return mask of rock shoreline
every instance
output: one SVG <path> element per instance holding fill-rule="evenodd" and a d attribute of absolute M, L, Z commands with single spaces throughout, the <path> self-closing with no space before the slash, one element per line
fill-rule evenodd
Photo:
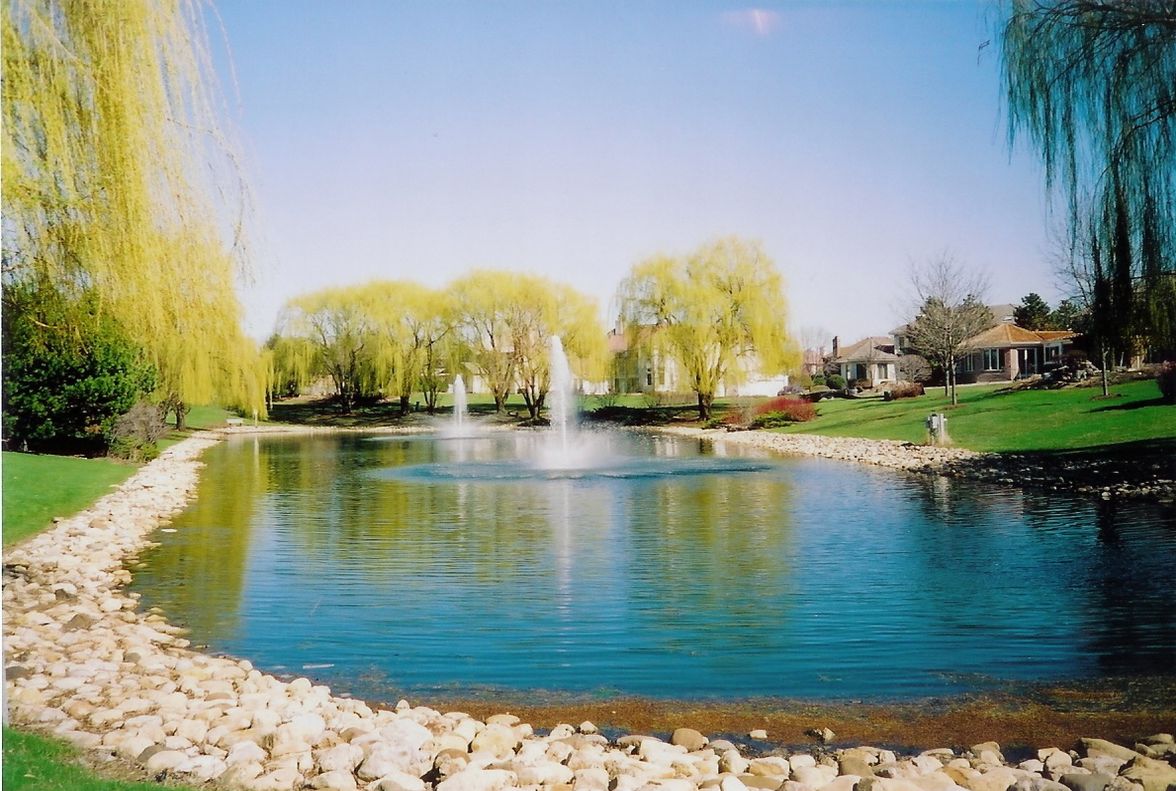
<path fill-rule="evenodd" d="M 218 439 L 205 433 L 175 445 L 94 506 L 5 552 L 3 589 L 6 710 L 12 724 L 53 734 L 99 756 L 123 758 L 151 777 L 258 791 L 288 791 L 301 788 L 385 791 L 500 791 L 514 787 L 537 791 L 755 791 L 1173 791 L 1176 787 L 1176 744 L 1170 734 L 1155 734 L 1130 748 L 1087 739 L 1074 752 L 1048 748 L 1015 765 L 1005 761 L 997 744 L 985 743 L 957 752 L 942 748 L 908 756 L 873 747 L 751 757 L 729 742 L 711 741 L 699 732 L 679 728 L 668 741 L 638 734 L 609 741 L 589 722 L 559 725 L 543 735 L 509 713 L 476 718 L 402 702 L 380 711 L 360 701 L 339 696 L 303 677 L 286 682 L 256 669 L 247 661 L 198 653 L 159 612 L 139 612 L 136 594 L 124 590 L 131 577 L 125 566 L 150 543 L 150 533 L 184 507 L 196 487 L 200 454 Z"/>
<path fill-rule="evenodd" d="M 758 430 L 732 432 L 720 429 L 703 429 L 684 427 L 661 427 L 649 429 L 656 432 L 755 446 L 783 454 L 808 456 L 873 465 L 916 474 L 937 475 L 982 481 L 1008 486 L 1070 492 L 1109 500 L 1137 498 L 1176 501 L 1176 459 L 1156 453 L 1151 456 L 1111 456 L 1088 452 L 1047 454 L 1041 453 L 984 453 L 957 448 L 931 446 L 890 440 L 832 437 L 809 434 L 787 434 Z"/>

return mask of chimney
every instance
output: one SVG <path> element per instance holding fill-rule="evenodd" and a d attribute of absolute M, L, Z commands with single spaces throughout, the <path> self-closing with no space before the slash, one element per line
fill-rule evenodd
<path fill-rule="evenodd" d="M 832 356 L 835 360 L 839 355 L 839 336 L 834 336 L 832 340 Z"/>

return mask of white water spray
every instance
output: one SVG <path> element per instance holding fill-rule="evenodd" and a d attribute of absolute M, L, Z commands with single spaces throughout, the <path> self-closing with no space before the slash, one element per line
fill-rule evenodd
<path fill-rule="evenodd" d="M 465 385 L 463 377 L 459 374 L 455 379 L 453 385 L 454 408 L 453 423 L 453 432 L 459 435 L 464 431 L 467 412 L 467 397 Z"/>
<path fill-rule="evenodd" d="M 550 420 L 553 432 L 558 442 L 558 452 L 562 458 L 568 459 L 570 436 L 574 430 L 575 408 L 573 389 L 573 380 L 568 361 L 561 340 L 558 336 L 552 336 L 550 343 L 550 384 L 548 394 L 550 406 Z"/>

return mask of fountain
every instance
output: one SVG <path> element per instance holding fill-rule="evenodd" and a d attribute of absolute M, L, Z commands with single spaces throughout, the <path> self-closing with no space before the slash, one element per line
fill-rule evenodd
<path fill-rule="evenodd" d="M 463 377 L 459 373 L 456 377 L 453 384 L 453 396 L 454 400 L 452 429 L 454 434 L 460 435 L 464 432 L 467 413 L 467 397 L 465 385 Z"/>
<path fill-rule="evenodd" d="M 560 455 L 566 457 L 569 451 L 569 433 L 574 427 L 574 399 L 572 377 L 567 357 L 559 336 L 552 336 L 550 342 L 550 382 L 548 396 L 550 403 L 550 421 Z"/>

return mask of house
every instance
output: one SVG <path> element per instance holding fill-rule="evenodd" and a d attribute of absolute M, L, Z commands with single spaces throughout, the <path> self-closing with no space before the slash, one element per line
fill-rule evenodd
<path fill-rule="evenodd" d="M 1015 315 L 1016 305 L 1004 303 L 987 306 L 991 315 L 990 326 L 995 326 L 1001 324 L 1015 324 Z M 891 330 L 889 335 L 893 337 L 894 352 L 899 355 L 914 353 L 910 346 L 909 339 L 909 324 L 904 324 Z"/>
<path fill-rule="evenodd" d="M 608 333 L 608 348 L 612 358 L 611 388 L 613 393 L 648 393 L 674 394 L 687 393 L 692 390 L 675 358 L 659 351 L 649 340 L 656 327 L 643 327 L 627 331 L 618 327 Z M 739 359 L 740 371 L 720 383 L 715 396 L 720 397 L 764 395 L 774 396 L 789 385 L 788 374 L 768 375 L 760 372 L 758 362 L 754 355 L 747 355 Z"/>
<path fill-rule="evenodd" d="M 837 366 L 838 372 L 847 382 L 851 382 L 860 387 L 868 387 L 897 382 L 897 364 L 900 358 L 895 352 L 895 340 L 888 336 L 873 336 L 861 340 L 849 346 L 842 348 L 837 337 L 833 338 L 833 353 L 829 364 Z"/>
<path fill-rule="evenodd" d="M 1036 331 L 1025 329 L 1013 323 L 1002 322 L 971 338 L 965 345 L 967 352 L 958 362 L 957 371 L 960 382 L 984 382 L 1009 381 L 1042 373 L 1047 364 L 1060 360 L 1068 346 L 1072 345 L 1076 333 L 1068 331 Z"/>

